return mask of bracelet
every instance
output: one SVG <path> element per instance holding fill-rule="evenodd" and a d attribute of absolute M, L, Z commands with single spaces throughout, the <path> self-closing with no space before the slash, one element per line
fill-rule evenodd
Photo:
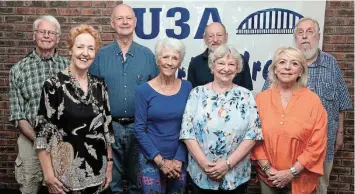
<path fill-rule="evenodd" d="M 226 163 L 228 167 L 228 169 L 231 169 L 231 165 L 229 159 L 228 160 L 227 158 Z"/>
<path fill-rule="evenodd" d="M 267 164 L 262 167 L 262 170 L 264 173 L 271 168 L 271 166 L 269 162 Z"/>
<path fill-rule="evenodd" d="M 113 158 L 107 158 L 107 162 L 113 162 Z"/>
<path fill-rule="evenodd" d="M 165 162 L 165 160 L 163 158 L 159 164 L 157 164 L 157 165 L 160 170 L 161 166 L 162 168 Z"/>
<path fill-rule="evenodd" d="M 295 168 L 294 167 L 293 165 L 290 169 L 291 173 L 293 177 L 294 178 L 298 177 L 298 174 Z"/>

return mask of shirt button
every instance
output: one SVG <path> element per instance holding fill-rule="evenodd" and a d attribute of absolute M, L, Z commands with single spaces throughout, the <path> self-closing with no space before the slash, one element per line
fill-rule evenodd
<path fill-rule="evenodd" d="M 125 86 L 124 86 L 125 88 L 127 87 Z"/>
<path fill-rule="evenodd" d="M 126 76 L 126 73 L 124 73 L 124 76 Z"/>
<path fill-rule="evenodd" d="M 283 125 L 283 122 L 281 120 L 280 125 Z"/>
<path fill-rule="evenodd" d="M 127 98 L 124 99 L 127 100 Z"/>
<path fill-rule="evenodd" d="M 281 115 L 282 118 L 284 118 L 284 115 Z"/>
<path fill-rule="evenodd" d="M 127 113 L 127 111 L 123 111 L 126 113 Z"/>

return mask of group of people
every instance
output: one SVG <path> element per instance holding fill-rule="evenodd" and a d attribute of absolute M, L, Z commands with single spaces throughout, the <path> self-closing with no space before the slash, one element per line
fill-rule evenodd
<path fill-rule="evenodd" d="M 192 58 L 188 70 L 188 80 L 176 79 L 176 72 L 180 68 L 185 56 L 185 47 L 182 41 L 171 38 L 165 38 L 157 41 L 154 52 L 132 40 L 137 20 L 131 7 L 122 3 L 113 9 L 110 22 L 116 34 L 116 40 L 100 49 L 100 33 L 89 25 L 77 25 L 69 31 L 68 42 L 70 60 L 58 55 L 56 48 L 61 32 L 59 22 L 52 16 L 41 16 L 33 23 L 35 49 L 10 69 L 10 120 L 21 132 L 18 140 L 19 152 L 16 160 L 15 175 L 22 193 L 38 193 L 43 182 L 48 193 L 106 193 L 108 186 L 111 193 L 124 193 L 124 179 L 128 184 L 128 193 L 185 193 L 187 182 L 191 179 L 193 194 L 216 193 L 245 193 L 251 174 L 251 163 L 256 162 L 257 177 L 263 194 L 284 193 L 326 193 L 335 152 L 343 147 L 344 111 L 352 108 L 348 91 L 335 58 L 319 49 L 320 29 L 317 21 L 310 18 L 300 19 L 295 27 L 294 38 L 296 47 L 281 47 L 275 52 L 263 90 L 254 98 L 251 92 L 253 88 L 248 64 L 233 46 L 228 45 L 228 34 L 223 23 L 214 22 L 208 25 L 203 36 L 207 49 L 202 54 Z"/>

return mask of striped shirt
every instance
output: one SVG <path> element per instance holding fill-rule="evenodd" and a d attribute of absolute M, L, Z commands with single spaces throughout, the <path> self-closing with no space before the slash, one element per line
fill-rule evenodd
<path fill-rule="evenodd" d="M 334 57 L 327 53 L 319 51 L 319 56 L 315 62 L 308 66 L 308 78 L 307 87 L 317 94 L 320 98 L 325 109 L 326 109 L 328 116 L 327 137 L 328 135 L 327 144 L 327 152 L 326 156 L 325 161 L 332 161 L 334 158 L 335 151 L 334 149 L 336 138 L 339 120 L 339 112 L 352 109 L 352 104 L 350 99 L 350 95 L 343 77 L 339 67 L 338 63 Z M 269 82 L 268 80 L 264 83 L 263 90 L 267 89 L 269 86 Z"/>
<path fill-rule="evenodd" d="M 51 58 L 45 58 L 41 57 L 33 50 L 23 59 L 15 64 L 10 71 L 10 89 L 9 93 L 10 101 L 10 116 L 9 121 L 14 122 L 16 126 L 18 120 L 27 120 L 31 126 L 34 126 L 35 120 L 37 114 L 43 83 L 50 77 L 55 75 L 69 65 L 70 63 L 68 59 L 60 56 L 56 53 Z"/>

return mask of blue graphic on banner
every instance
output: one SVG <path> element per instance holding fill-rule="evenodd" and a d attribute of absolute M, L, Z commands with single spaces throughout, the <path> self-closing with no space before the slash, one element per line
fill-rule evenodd
<path fill-rule="evenodd" d="M 253 62 L 253 64 L 251 68 L 252 70 L 252 75 L 251 73 L 252 79 L 252 80 L 256 81 L 258 73 L 262 70 L 262 77 L 263 75 L 264 80 L 266 80 L 268 76 L 268 69 L 272 62 L 272 60 L 268 60 L 265 64 L 263 68 L 263 71 L 261 68 L 261 62 L 259 61 Z M 245 51 L 243 56 L 245 61 L 249 64 L 251 64 L 249 60 L 250 58 L 250 53 L 247 51 Z"/>
<path fill-rule="evenodd" d="M 293 34 L 295 25 L 299 19 L 304 18 L 301 14 L 287 9 L 277 8 L 270 8 L 268 9 L 260 10 L 253 13 L 246 17 L 240 24 L 237 29 L 236 34 L 242 35 L 261 34 Z"/>
<path fill-rule="evenodd" d="M 186 77 L 186 70 L 183 66 L 182 68 L 179 68 L 178 71 L 177 77 L 180 79 L 182 79 Z"/>
<path fill-rule="evenodd" d="M 160 31 L 160 13 L 162 10 L 162 8 L 149 8 L 149 12 L 151 12 L 151 32 L 146 34 L 145 30 L 145 24 L 147 19 L 144 15 L 146 12 L 146 8 L 133 8 L 134 11 L 137 18 L 137 23 L 135 31 L 136 35 L 141 39 L 154 39 L 159 35 Z M 166 18 L 175 18 L 176 15 L 180 16 L 180 19 L 175 19 L 175 25 L 181 29 L 179 34 L 176 33 L 174 29 L 165 29 L 166 36 L 173 38 L 179 39 L 183 39 L 187 38 L 190 34 L 190 27 L 188 23 L 190 17 L 190 13 L 188 9 L 181 7 L 173 7 L 168 10 L 166 14 Z M 208 24 L 209 19 L 211 18 L 213 22 L 221 22 L 221 20 L 217 8 L 205 8 L 199 24 L 195 36 L 194 34 L 194 39 L 202 39 L 205 29 Z"/>

